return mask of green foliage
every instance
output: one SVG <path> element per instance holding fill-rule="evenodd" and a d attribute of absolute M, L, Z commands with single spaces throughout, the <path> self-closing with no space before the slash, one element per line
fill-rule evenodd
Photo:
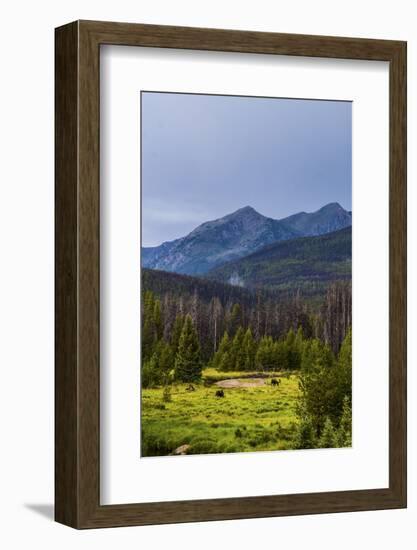
<path fill-rule="evenodd" d="M 301 373 L 299 382 L 301 394 L 299 402 L 298 413 L 300 418 L 308 416 L 312 424 L 316 436 L 322 441 L 326 429 L 326 445 L 330 440 L 330 423 L 333 429 L 334 436 L 348 445 L 351 435 L 351 396 L 352 392 L 351 335 L 349 331 L 342 345 L 337 361 L 328 345 L 316 339 L 305 341 L 301 358 Z"/>
<path fill-rule="evenodd" d="M 275 306 L 258 295 L 253 309 L 229 300 L 224 307 L 219 300 L 204 309 L 195 289 L 187 302 L 176 303 L 167 294 L 161 298 L 149 290 L 144 290 L 142 305 L 142 397 L 158 395 L 150 410 L 146 401 L 142 402 L 148 424 L 144 423 L 143 447 L 148 455 L 169 453 L 182 444 L 192 444 L 192 452 L 227 452 L 284 448 L 349 447 L 352 443 L 352 337 L 350 329 L 341 343 L 346 324 L 334 330 L 339 339 L 336 347 L 323 321 L 331 323 L 337 313 L 333 309 L 327 318 L 320 314 L 309 316 L 298 295 L 291 306 Z M 210 385 L 221 379 L 260 375 L 277 376 L 281 383 L 273 387 L 268 383 L 257 388 L 234 388 L 226 391 L 227 399 L 215 399 L 215 390 L 207 394 L 201 382 L 203 365 L 209 365 L 214 374 L 204 379 L 204 384 Z M 181 411 L 176 397 L 183 384 L 196 383 L 195 391 L 187 391 L 181 399 Z M 298 389 L 285 398 L 285 392 L 295 385 Z M 346 303 L 334 292 L 334 303 Z M 222 333 L 222 338 L 215 354 L 215 344 Z M 194 311 L 194 318 L 185 313 Z M 332 346 L 324 343 L 325 336 Z M 289 417 L 280 415 L 285 410 Z M 312 339 L 312 333 L 321 336 Z M 174 423 L 171 431 L 170 420 Z"/>
<path fill-rule="evenodd" d="M 153 318 L 154 332 L 155 340 L 157 341 L 161 339 L 163 334 L 163 328 L 161 308 L 161 303 L 159 299 L 156 299 L 154 303 L 153 314 Z"/>
<path fill-rule="evenodd" d="M 242 370 L 249 371 L 253 371 L 255 367 L 256 343 L 253 337 L 252 332 L 249 327 L 245 333 L 242 343 L 241 353 L 238 357 L 237 366 L 242 365 Z"/>
<path fill-rule="evenodd" d="M 343 406 L 343 410 L 338 431 L 338 447 L 352 447 L 352 411 L 351 406 L 349 403 L 349 397 L 345 395 Z"/>
<path fill-rule="evenodd" d="M 317 448 L 317 441 L 315 432 L 313 424 L 310 417 L 304 417 L 300 422 L 297 430 L 297 434 L 295 440 L 295 445 L 294 445 L 296 449 L 310 449 Z"/>
<path fill-rule="evenodd" d="M 225 355 L 227 355 L 230 349 L 231 344 L 229 336 L 226 330 L 223 336 L 218 349 L 214 355 L 211 364 L 212 367 L 221 371 L 228 370 L 227 365 L 228 361 L 228 357 L 225 358 Z"/>
<path fill-rule="evenodd" d="M 143 361 L 150 359 L 152 355 L 154 346 L 156 340 L 155 335 L 154 316 L 153 316 L 155 304 L 154 294 L 150 291 L 144 293 L 143 305 L 142 326 L 142 357 Z"/>
<path fill-rule="evenodd" d="M 264 336 L 261 340 L 256 354 L 255 364 L 257 369 L 262 370 L 277 370 L 278 366 L 276 363 L 276 348 L 273 341 L 272 337 L 268 336 Z"/>
<path fill-rule="evenodd" d="M 175 378 L 180 381 L 185 382 L 194 382 L 200 380 L 201 377 L 202 365 L 200 353 L 200 346 L 195 328 L 190 315 L 187 315 L 185 319 L 175 360 Z"/>
<path fill-rule="evenodd" d="M 321 436 L 319 440 L 319 448 L 334 448 L 338 447 L 338 435 L 330 419 L 326 417 L 323 430 Z"/>
<path fill-rule="evenodd" d="M 240 304 L 236 303 L 235 303 L 232 308 L 230 316 L 230 333 L 233 337 L 235 335 L 242 323 L 242 313 Z"/>
<path fill-rule="evenodd" d="M 303 341 L 303 335 L 301 327 L 298 331 L 296 336 L 292 328 L 288 332 L 285 342 L 286 354 L 287 355 L 286 362 L 287 362 L 286 367 L 290 370 L 295 370 L 300 368 L 301 364 L 301 357 Z"/>
<path fill-rule="evenodd" d="M 164 384 L 170 383 L 172 378 L 171 374 L 174 367 L 174 356 L 172 352 L 171 346 L 162 340 L 154 346 L 155 350 L 150 359 L 144 361 L 142 368 L 142 385 L 144 388 L 153 387 Z"/>
<path fill-rule="evenodd" d="M 185 317 L 182 315 L 178 315 L 175 319 L 174 325 L 172 330 L 171 339 L 171 345 L 174 356 L 177 353 L 181 336 L 182 330 L 184 325 Z"/>
<path fill-rule="evenodd" d="M 234 337 L 228 354 L 229 358 L 229 368 L 226 370 L 242 370 L 241 365 L 243 366 L 244 361 L 244 357 L 242 355 L 242 347 L 244 336 L 243 327 L 239 326 Z"/>

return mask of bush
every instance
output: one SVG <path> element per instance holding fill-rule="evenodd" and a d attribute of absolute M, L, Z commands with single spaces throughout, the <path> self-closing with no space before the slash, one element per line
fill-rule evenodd
<path fill-rule="evenodd" d="M 298 426 L 294 446 L 297 449 L 312 449 L 317 447 L 315 432 L 312 420 L 308 417 L 304 417 Z"/>
<path fill-rule="evenodd" d="M 327 416 L 324 425 L 323 431 L 319 440 L 319 448 L 337 448 L 338 446 L 337 434 L 331 421 Z"/>

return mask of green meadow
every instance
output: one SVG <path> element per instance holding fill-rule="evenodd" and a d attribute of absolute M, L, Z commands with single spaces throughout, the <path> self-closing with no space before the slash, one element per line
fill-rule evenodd
<path fill-rule="evenodd" d="M 212 368 L 203 370 L 202 381 L 196 384 L 176 383 L 169 386 L 143 389 L 141 402 L 142 412 L 142 456 L 159 456 L 175 454 L 199 454 L 278 450 L 294 448 L 294 439 L 296 435 L 298 419 L 296 415 L 296 409 L 299 393 L 299 375 L 292 373 L 268 373 L 268 376 L 255 372 L 220 372 Z M 218 387 L 225 380 L 233 380 L 238 387 Z M 216 396 L 216 392 L 223 392 L 224 396 Z M 176 450 L 183 447 L 183 453 Z M 280 383 L 270 383 L 274 379 Z M 250 387 L 252 383 L 260 385 Z"/>

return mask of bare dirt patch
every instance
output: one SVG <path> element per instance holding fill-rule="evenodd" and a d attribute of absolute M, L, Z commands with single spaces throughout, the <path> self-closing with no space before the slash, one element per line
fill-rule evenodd
<path fill-rule="evenodd" d="M 214 384 L 217 386 L 223 388 L 241 388 L 258 387 L 264 385 L 266 380 L 265 378 L 243 378 L 241 379 L 228 379 L 219 381 Z"/>

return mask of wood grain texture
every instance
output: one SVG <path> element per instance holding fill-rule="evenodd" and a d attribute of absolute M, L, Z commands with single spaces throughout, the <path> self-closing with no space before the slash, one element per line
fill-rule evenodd
<path fill-rule="evenodd" d="M 78 487 L 78 473 L 77 450 L 78 444 L 77 421 L 78 399 L 77 383 L 78 379 L 77 366 L 78 345 L 77 334 L 77 248 L 78 234 L 77 197 L 78 175 L 77 171 L 78 129 L 77 125 L 78 95 L 78 49 L 77 45 L 78 35 L 77 23 L 66 26 L 65 32 L 56 32 L 55 73 L 55 207 L 55 516 L 56 520 L 69 525 L 77 525 Z"/>
<path fill-rule="evenodd" d="M 56 29 L 56 520 L 76 528 L 88 528 L 184 522 L 398 508 L 406 507 L 406 46 L 405 42 L 344 38 L 116 23 L 79 21 Z M 101 44 L 110 44 L 203 50 L 389 61 L 390 67 L 390 403 L 389 487 L 385 489 L 304 494 L 104 506 L 100 505 L 100 435 L 99 390 L 100 386 L 99 321 L 100 286 L 99 275 L 100 136 L 99 117 L 99 53 Z"/>

